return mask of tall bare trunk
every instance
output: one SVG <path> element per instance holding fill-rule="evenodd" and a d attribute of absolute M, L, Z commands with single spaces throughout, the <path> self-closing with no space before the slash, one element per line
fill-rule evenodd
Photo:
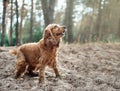
<path fill-rule="evenodd" d="M 55 4 L 55 0 L 50 0 L 49 3 L 48 10 L 49 8 L 49 17 L 50 23 L 53 23 L 54 19 L 54 12 Z M 52 17 L 51 18 L 51 16 L 52 16 Z"/>
<path fill-rule="evenodd" d="M 10 28 L 10 34 L 9 41 L 9 45 L 12 45 L 12 34 L 13 30 L 12 26 L 13 18 L 13 0 L 11 0 L 11 15 Z"/>
<path fill-rule="evenodd" d="M 66 6 L 65 16 L 64 23 L 66 26 L 68 31 L 67 32 L 65 39 L 66 42 L 67 40 L 69 44 L 70 43 L 73 41 L 73 35 L 72 31 L 73 25 L 73 17 L 72 19 L 74 5 L 74 0 L 66 0 L 67 8 Z"/>
<path fill-rule="evenodd" d="M 98 12 L 98 13 L 96 21 L 95 29 L 94 30 L 95 34 L 93 36 L 93 40 L 95 41 L 99 41 L 101 38 L 101 32 L 100 28 L 101 24 L 102 10 L 101 8 L 102 4 L 101 2 L 103 1 L 101 0 L 99 1 Z"/>
<path fill-rule="evenodd" d="M 46 1 L 48 0 L 41 0 L 41 1 L 43 12 L 44 17 L 45 25 L 46 26 L 51 23 L 53 23 L 54 17 L 54 10 L 55 4 L 55 0 L 49 0 L 49 2 Z"/>
<path fill-rule="evenodd" d="M 5 23 L 6 19 L 6 12 L 8 5 L 8 0 L 3 0 L 3 10 L 2 23 L 2 34 L 1 38 L 2 36 L 1 41 L 1 46 L 3 46 L 5 42 L 5 37 L 6 25 L 6 21 Z"/>
<path fill-rule="evenodd" d="M 32 39 L 33 35 L 32 37 L 33 29 L 33 0 L 31 0 L 31 15 L 30 24 L 31 22 L 30 27 L 30 40 L 28 41 L 32 42 Z"/>
<path fill-rule="evenodd" d="M 118 35 L 120 39 L 120 19 L 119 17 L 118 26 Z"/>
<path fill-rule="evenodd" d="M 16 21 L 17 19 L 16 24 L 16 29 L 15 30 L 16 34 L 15 32 L 16 36 L 16 45 L 19 45 L 19 41 L 18 34 L 19 33 L 18 30 L 19 32 L 18 25 L 19 27 L 18 16 L 19 18 L 18 13 L 18 1 L 17 0 L 15 1 L 16 9 Z"/>
<path fill-rule="evenodd" d="M 24 43 L 22 41 L 22 33 L 23 29 L 22 31 L 22 25 L 24 14 L 24 0 L 23 0 L 22 5 L 21 11 L 21 15 L 20 28 L 20 44 Z"/>

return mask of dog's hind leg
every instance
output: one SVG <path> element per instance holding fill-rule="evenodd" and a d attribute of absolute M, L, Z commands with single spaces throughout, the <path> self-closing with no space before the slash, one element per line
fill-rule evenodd
<path fill-rule="evenodd" d="M 17 55 L 16 68 L 16 73 L 15 77 L 16 79 L 21 77 L 21 75 L 25 72 L 26 68 L 27 64 L 28 65 L 22 52 L 19 51 Z"/>
<path fill-rule="evenodd" d="M 24 73 L 26 69 L 27 63 L 23 60 L 18 61 L 20 60 L 16 60 L 19 62 L 16 62 L 16 76 L 15 77 L 16 79 L 20 77 L 22 73 Z"/>
<path fill-rule="evenodd" d="M 26 74 L 31 77 L 39 76 L 38 75 L 38 74 L 32 71 L 36 70 L 35 69 L 35 67 L 29 65 L 27 69 L 27 73 Z"/>

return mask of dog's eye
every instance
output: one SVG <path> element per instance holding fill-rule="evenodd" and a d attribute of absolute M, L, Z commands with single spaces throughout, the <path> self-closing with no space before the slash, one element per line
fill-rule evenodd
<path fill-rule="evenodd" d="M 62 33 L 57 33 L 56 36 L 62 35 Z"/>
<path fill-rule="evenodd" d="M 57 33 L 53 33 L 54 36 L 58 36 L 58 34 Z"/>

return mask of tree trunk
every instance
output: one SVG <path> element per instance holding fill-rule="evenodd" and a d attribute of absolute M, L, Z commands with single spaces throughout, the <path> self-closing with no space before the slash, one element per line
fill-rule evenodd
<path fill-rule="evenodd" d="M 22 41 L 22 33 L 23 29 L 22 31 L 22 25 L 24 14 L 24 0 L 23 0 L 22 5 L 21 11 L 21 15 L 20 28 L 20 44 L 24 43 Z"/>
<path fill-rule="evenodd" d="M 66 5 L 67 3 L 65 14 L 64 24 L 66 25 L 67 29 L 68 30 L 66 34 L 65 41 L 69 41 L 67 42 L 70 43 L 73 41 L 73 35 L 72 31 L 73 25 L 73 17 L 72 19 L 74 5 L 74 0 L 66 0 Z"/>
<path fill-rule="evenodd" d="M 99 41 L 101 38 L 101 32 L 100 28 L 101 24 L 102 10 L 101 8 L 102 4 L 102 2 L 101 4 L 102 0 L 99 1 L 98 13 L 96 21 L 95 30 L 94 29 L 95 34 L 93 36 L 93 40 L 95 41 Z"/>
<path fill-rule="evenodd" d="M 16 37 L 16 45 L 19 45 L 19 41 L 18 34 L 19 33 L 18 30 L 19 32 L 18 28 L 19 24 L 18 19 L 19 15 L 18 17 L 18 1 L 17 0 L 15 1 L 16 9 L 16 21 L 17 19 L 16 23 L 16 27 L 15 31 Z"/>
<path fill-rule="evenodd" d="M 49 0 L 49 7 L 48 5 L 49 13 L 49 17 L 50 23 L 53 23 L 54 19 L 54 12 L 55 4 L 55 0 Z M 52 17 L 51 18 L 51 16 L 52 16 Z"/>
<path fill-rule="evenodd" d="M 49 0 L 49 2 L 46 1 L 48 0 L 41 0 L 41 1 L 43 12 L 45 25 L 46 26 L 51 23 L 53 23 L 54 17 L 54 10 L 55 4 L 55 0 Z"/>
<path fill-rule="evenodd" d="M 8 5 L 8 0 L 3 0 L 3 14 L 2 18 L 3 16 L 2 21 L 2 34 L 1 38 L 2 36 L 1 41 L 1 46 L 3 46 L 5 41 L 5 37 L 6 25 L 6 21 L 5 23 L 6 19 L 6 12 Z"/>
<path fill-rule="evenodd" d="M 13 18 L 13 0 L 11 0 L 11 16 L 10 27 L 10 31 L 9 44 L 11 47 L 12 43 L 12 33 L 13 31 L 12 24 L 13 20 L 12 22 Z"/>
<path fill-rule="evenodd" d="M 33 29 L 33 0 L 31 0 L 31 13 L 30 26 L 30 40 L 28 41 L 32 42 L 32 39 L 33 35 L 32 37 Z"/>
<path fill-rule="evenodd" d="M 120 19 L 119 17 L 118 26 L 118 35 L 120 39 Z"/>

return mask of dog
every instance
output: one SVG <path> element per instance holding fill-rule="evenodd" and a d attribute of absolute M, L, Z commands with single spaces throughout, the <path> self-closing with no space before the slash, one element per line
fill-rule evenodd
<path fill-rule="evenodd" d="M 20 46 L 15 50 L 10 50 L 10 53 L 15 55 L 17 56 L 16 67 L 16 71 L 15 78 L 21 78 L 21 75 L 26 72 L 30 75 L 32 76 L 33 75 L 37 75 L 34 72 L 35 69 L 38 69 L 39 71 L 39 83 L 43 83 L 44 81 L 45 70 L 46 66 L 48 66 L 52 68 L 53 68 L 53 69 L 55 73 L 56 77 L 60 78 L 60 76 L 57 66 L 56 56 L 58 47 L 59 47 L 60 40 L 63 36 L 65 33 L 66 28 L 65 26 L 61 26 L 57 24 L 49 24 L 45 29 L 43 35 L 43 37 L 39 42 L 35 43 L 30 43 L 24 44 Z"/>

